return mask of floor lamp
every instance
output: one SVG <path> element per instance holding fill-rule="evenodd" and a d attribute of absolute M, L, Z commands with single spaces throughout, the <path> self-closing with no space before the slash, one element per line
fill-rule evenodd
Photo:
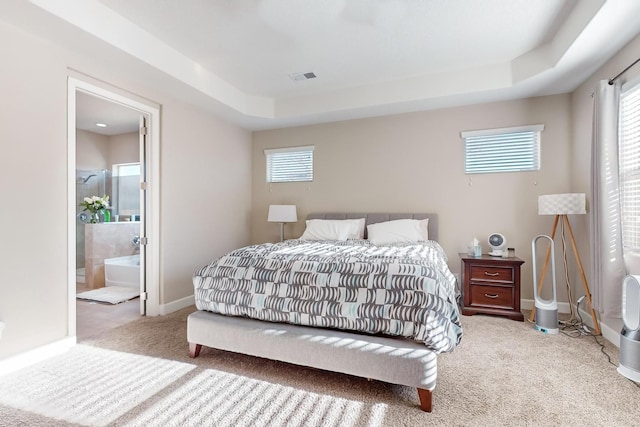
<path fill-rule="evenodd" d="M 555 219 L 551 236 L 552 241 L 555 237 L 558 224 L 560 221 L 564 240 L 564 226 L 566 225 L 573 250 L 584 288 L 586 298 L 593 322 L 596 335 L 600 335 L 601 331 L 596 314 L 593 308 L 591 296 L 586 277 L 577 248 L 571 226 L 569 222 L 568 215 L 575 214 L 586 214 L 585 193 L 567 193 L 561 194 L 540 195 L 538 201 L 538 215 L 555 215 Z M 538 286 L 538 293 L 541 292 L 551 252 L 551 246 L 547 250 Z M 529 317 L 529 321 L 533 322 L 535 317 L 535 310 L 532 311 Z"/>
<path fill-rule="evenodd" d="M 280 241 L 282 242 L 284 239 L 284 224 L 291 222 L 297 222 L 297 216 L 296 205 L 270 205 L 268 215 L 268 222 L 280 222 Z"/>

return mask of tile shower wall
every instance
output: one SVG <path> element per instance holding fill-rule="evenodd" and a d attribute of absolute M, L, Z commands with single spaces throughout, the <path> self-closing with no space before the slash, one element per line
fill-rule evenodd
<path fill-rule="evenodd" d="M 135 245 L 132 242 L 135 236 L 140 236 L 140 222 L 112 222 L 110 223 L 85 224 L 85 280 L 87 287 L 92 289 L 104 287 L 105 283 L 104 268 L 104 260 L 109 258 L 132 255 L 139 252 Z"/>

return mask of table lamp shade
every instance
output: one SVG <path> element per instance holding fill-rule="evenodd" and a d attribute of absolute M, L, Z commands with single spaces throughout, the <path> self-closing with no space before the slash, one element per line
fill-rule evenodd
<path fill-rule="evenodd" d="M 297 222 L 297 218 L 296 205 L 270 205 L 268 215 L 268 222 L 279 222 L 284 223 L 293 222 Z"/>
<path fill-rule="evenodd" d="M 561 215 L 582 214 L 586 214 L 586 208 L 585 193 L 566 193 L 560 194 L 540 195 L 538 199 L 538 215 Z"/>

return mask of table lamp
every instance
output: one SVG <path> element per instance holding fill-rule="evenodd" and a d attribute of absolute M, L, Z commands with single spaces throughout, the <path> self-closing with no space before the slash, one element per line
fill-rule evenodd
<path fill-rule="evenodd" d="M 280 241 L 284 241 L 284 224 L 286 223 L 297 222 L 297 214 L 295 205 L 270 205 L 268 215 L 268 222 L 279 222 L 281 226 L 280 231 Z"/>

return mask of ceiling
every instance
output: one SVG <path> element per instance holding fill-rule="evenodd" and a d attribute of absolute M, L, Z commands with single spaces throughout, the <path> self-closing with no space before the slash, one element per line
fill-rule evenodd
<path fill-rule="evenodd" d="M 76 94 L 76 128 L 96 133 L 110 136 L 124 134 L 134 132 L 138 132 L 140 113 L 132 109 L 110 101 L 78 91 Z M 104 127 L 98 126 L 98 124 L 107 125 Z"/>
<path fill-rule="evenodd" d="M 162 82 L 163 89 L 184 98 L 189 93 L 189 101 L 247 129 L 264 129 L 401 113 L 568 92 L 573 90 L 640 32 L 640 1 L 620 0 L 329 0 L 317 1 L 283 0 L 67 0 L 63 2 L 47 0 L 3 0 L 0 16 L 41 35 L 95 54 L 101 50 L 116 49 L 156 70 L 147 77 Z M 313 72 L 317 78 L 297 81 L 289 74 Z"/>

